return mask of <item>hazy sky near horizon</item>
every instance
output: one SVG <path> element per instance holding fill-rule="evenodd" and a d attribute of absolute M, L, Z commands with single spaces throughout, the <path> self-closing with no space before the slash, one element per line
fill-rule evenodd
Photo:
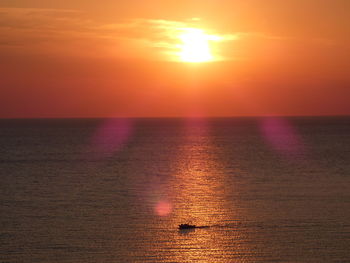
<path fill-rule="evenodd" d="M 99 117 L 138 116 L 142 117 L 171 116 L 302 115 L 327 115 L 350 114 L 350 0 L 245 0 L 191 0 L 106 1 L 88 0 L 62 1 L 55 0 L 0 0 L 0 118 L 45 117 Z M 190 63 L 183 61 L 176 55 L 179 50 L 179 32 L 185 28 L 199 28 L 214 40 L 210 47 L 214 60 L 203 63 Z"/>

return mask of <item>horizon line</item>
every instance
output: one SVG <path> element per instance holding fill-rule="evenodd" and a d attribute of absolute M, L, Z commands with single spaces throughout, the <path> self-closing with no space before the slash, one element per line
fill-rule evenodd
<path fill-rule="evenodd" d="M 0 120 L 58 120 L 91 119 L 208 119 L 241 118 L 260 118 L 279 117 L 294 118 L 303 117 L 308 118 L 313 117 L 317 118 L 318 117 L 350 117 L 350 114 L 333 114 L 311 115 L 285 115 L 275 114 L 267 115 L 232 115 L 222 116 L 218 115 L 206 116 L 101 116 L 81 117 L 77 116 L 71 117 L 64 117 L 66 116 L 58 117 L 1 117 Z"/>

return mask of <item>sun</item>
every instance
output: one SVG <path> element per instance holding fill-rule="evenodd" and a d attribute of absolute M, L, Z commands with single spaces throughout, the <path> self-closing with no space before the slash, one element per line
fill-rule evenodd
<path fill-rule="evenodd" d="M 195 28 L 186 28 L 183 33 L 180 34 L 179 37 L 181 41 L 179 57 L 180 57 L 181 61 L 185 62 L 189 62 L 196 63 L 213 61 L 214 57 L 211 50 L 209 41 L 213 40 L 217 40 L 218 37 L 210 35 L 205 34 L 203 30 Z"/>

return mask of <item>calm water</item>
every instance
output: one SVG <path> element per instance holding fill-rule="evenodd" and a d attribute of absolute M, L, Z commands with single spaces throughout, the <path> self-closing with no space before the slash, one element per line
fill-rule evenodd
<path fill-rule="evenodd" d="M 350 117 L 334 118 L 259 118 L 213 119 L 140 119 L 88 120 L 0 120 L 0 227 L 0 262 L 239 262 L 350 262 Z M 181 223 L 189 223 L 209 227 L 180 232 L 176 226 Z"/>

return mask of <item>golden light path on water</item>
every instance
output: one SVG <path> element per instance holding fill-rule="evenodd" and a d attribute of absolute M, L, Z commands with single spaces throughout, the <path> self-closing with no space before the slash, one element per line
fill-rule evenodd
<path fill-rule="evenodd" d="M 174 190 L 173 194 L 174 212 L 171 218 L 173 226 L 182 223 L 191 223 L 200 226 L 210 226 L 207 228 L 197 229 L 186 231 L 179 231 L 178 235 L 175 235 L 174 246 L 179 249 L 172 250 L 174 262 L 226 262 L 224 251 L 226 245 L 231 246 L 235 244 L 225 244 L 225 231 L 221 231 L 221 227 L 231 219 L 235 217 L 235 209 L 225 202 L 223 181 L 217 177 L 225 176 L 218 163 L 214 154 L 215 148 L 210 139 L 209 128 L 205 121 L 197 121 L 189 120 L 187 128 L 188 130 L 184 144 L 181 148 L 177 164 L 179 171 L 174 175 L 175 177 L 170 188 Z M 233 231 L 234 235 L 233 238 L 240 239 L 238 231 Z M 249 248 L 243 248 L 244 251 Z"/>

